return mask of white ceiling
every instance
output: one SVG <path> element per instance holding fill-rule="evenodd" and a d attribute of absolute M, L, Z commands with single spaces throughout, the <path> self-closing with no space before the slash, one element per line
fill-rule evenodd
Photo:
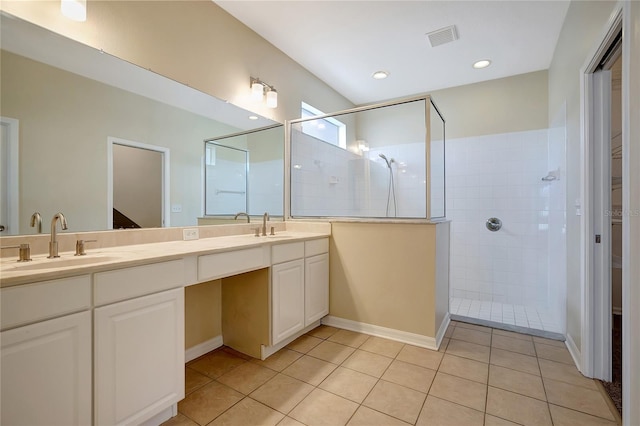
<path fill-rule="evenodd" d="M 553 0 L 453 1 L 300 1 L 236 1 L 214 1 L 220 6 L 355 104 L 369 103 L 540 70 L 548 69 L 570 1 Z M 425 34 L 450 25 L 456 25 L 459 40 L 431 48 Z M 487 57 L 493 64 L 486 69 L 476 70 L 471 67 L 474 62 Z M 370 77 L 376 70 L 386 70 L 391 74 L 386 80 L 375 80 Z"/>

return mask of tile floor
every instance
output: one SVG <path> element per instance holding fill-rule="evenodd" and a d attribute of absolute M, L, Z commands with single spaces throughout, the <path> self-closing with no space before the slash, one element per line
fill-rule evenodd
<path fill-rule="evenodd" d="M 186 425 L 309 425 L 455 425 L 459 426 L 490 425 L 619 425 L 608 400 L 593 380 L 583 377 L 575 367 L 567 350 L 562 342 L 453 321 L 438 352 L 379 338 L 321 325 L 264 361 L 250 358 L 227 348 L 221 348 L 191 362 L 186 365 L 186 398 L 178 404 L 179 415 L 166 422 L 165 426 Z"/>
<path fill-rule="evenodd" d="M 453 297 L 450 300 L 450 314 L 455 315 L 497 322 L 505 324 L 512 325 L 546 331 L 562 333 L 562 327 L 552 319 L 553 315 L 549 312 L 538 308 L 527 306 L 496 302 L 475 300 Z"/>

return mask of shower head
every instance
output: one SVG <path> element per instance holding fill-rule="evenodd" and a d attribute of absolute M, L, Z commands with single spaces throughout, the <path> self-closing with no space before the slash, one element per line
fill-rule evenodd
<path fill-rule="evenodd" d="M 388 168 L 391 169 L 391 163 L 395 162 L 393 158 L 389 159 L 383 154 L 381 153 L 380 152 L 379 156 L 381 158 L 386 162 Z"/>

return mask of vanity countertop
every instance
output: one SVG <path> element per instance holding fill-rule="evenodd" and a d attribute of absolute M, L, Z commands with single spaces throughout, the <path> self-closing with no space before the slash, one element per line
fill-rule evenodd
<path fill-rule="evenodd" d="M 3 259 L 0 263 L 0 288 L 47 280 L 61 278 L 148 264 L 191 256 L 238 250 L 254 247 L 315 239 L 329 236 L 329 233 L 313 232 L 283 231 L 275 235 L 256 237 L 252 234 L 214 237 L 188 241 L 174 241 L 134 245 L 121 246 L 88 250 L 86 256 L 74 256 L 74 252 L 66 252 L 60 253 L 60 258 L 54 259 L 48 259 L 46 254 L 32 256 L 32 262 L 17 262 L 15 258 Z"/>

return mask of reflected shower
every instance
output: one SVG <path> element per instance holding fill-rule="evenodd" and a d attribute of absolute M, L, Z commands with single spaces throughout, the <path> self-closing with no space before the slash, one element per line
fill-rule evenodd
<path fill-rule="evenodd" d="M 393 210 L 394 212 L 393 217 L 397 217 L 397 204 L 395 190 L 395 185 L 394 181 L 392 164 L 396 161 L 392 158 L 388 159 L 384 154 L 380 153 L 378 156 L 384 160 L 389 170 L 389 180 L 387 201 L 386 208 L 386 216 L 389 217 L 390 215 L 390 202 L 393 197 Z"/>

